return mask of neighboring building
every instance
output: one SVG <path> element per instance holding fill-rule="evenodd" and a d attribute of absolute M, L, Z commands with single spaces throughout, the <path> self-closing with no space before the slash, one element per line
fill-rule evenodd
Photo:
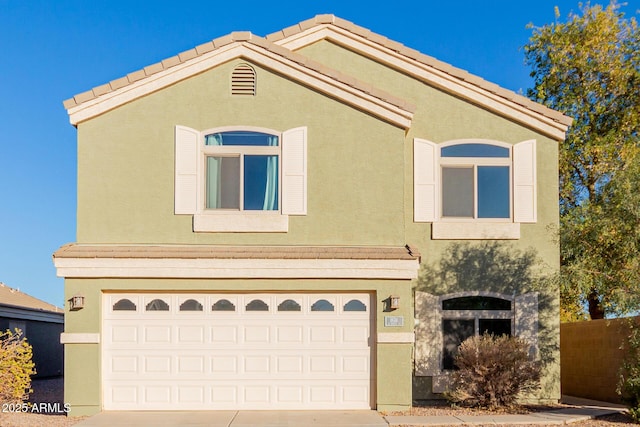
<path fill-rule="evenodd" d="M 92 414 L 102 410 L 256 409 L 402 409 L 410 406 L 413 398 L 435 397 L 444 387 L 453 349 L 465 336 L 488 331 L 526 336 L 545 363 L 544 385 L 535 400 L 556 400 L 560 398 L 558 356 L 558 288 L 535 286 L 533 277 L 464 281 L 465 274 L 453 272 L 458 281 L 448 285 L 446 273 L 431 281 L 430 269 L 465 248 L 490 254 L 533 251 L 550 273 L 559 268 L 559 249 L 551 230 L 558 225 L 558 142 L 563 140 L 570 119 L 537 103 L 331 15 L 321 15 L 264 38 L 245 32 L 231 33 L 63 102 L 78 133 L 78 189 L 77 242 L 62 247 L 53 255 L 58 274 L 65 278 L 66 298 L 84 297 L 83 308 L 67 312 L 64 340 L 66 354 L 65 401 L 72 405 L 72 415 Z M 467 267 L 468 274 L 502 267 L 503 260 Z"/>
<path fill-rule="evenodd" d="M 8 329 L 14 332 L 16 328 L 20 330 L 31 346 L 36 373 L 32 378 L 41 378 L 59 376 L 63 375 L 63 362 L 64 350 L 60 340 L 60 335 L 63 331 L 64 321 L 64 311 L 60 308 L 0 283 L 0 333 Z"/>

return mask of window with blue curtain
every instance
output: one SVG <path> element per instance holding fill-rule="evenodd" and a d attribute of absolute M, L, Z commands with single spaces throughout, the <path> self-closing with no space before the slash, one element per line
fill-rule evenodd
<path fill-rule="evenodd" d="M 274 211 L 279 209 L 279 162 L 280 154 L 279 139 L 277 135 L 252 131 L 230 131 L 210 134 L 205 136 L 206 169 L 206 209 L 244 210 L 251 211 Z"/>

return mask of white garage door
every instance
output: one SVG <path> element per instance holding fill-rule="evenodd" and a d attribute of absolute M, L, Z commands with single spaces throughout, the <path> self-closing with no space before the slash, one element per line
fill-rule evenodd
<path fill-rule="evenodd" d="M 105 294 L 103 298 L 103 405 L 106 410 L 256 409 L 371 409 L 374 403 L 371 327 L 371 297 L 367 294 Z"/>

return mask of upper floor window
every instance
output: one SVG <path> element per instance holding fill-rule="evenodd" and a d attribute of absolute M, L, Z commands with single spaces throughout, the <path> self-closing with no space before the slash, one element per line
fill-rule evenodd
<path fill-rule="evenodd" d="M 288 232 L 288 215 L 306 215 L 307 201 L 307 160 L 306 155 L 307 127 L 294 128 L 281 133 L 273 130 L 244 126 L 225 127 L 202 132 L 178 125 L 175 130 L 175 214 L 193 214 L 193 232 Z"/>
<path fill-rule="evenodd" d="M 279 163 L 280 155 L 279 136 L 260 132 L 246 131 L 230 131 L 209 134 L 204 137 L 204 153 L 206 157 L 205 200 L 206 209 L 223 209 L 265 211 L 274 211 L 279 210 Z"/>
<path fill-rule="evenodd" d="M 510 148 L 486 144 L 466 144 L 449 145 L 441 149 L 440 159 L 442 183 L 442 210 L 441 215 L 442 219 L 453 218 L 478 219 L 511 219 L 511 188 L 510 184 L 511 170 Z"/>
<path fill-rule="evenodd" d="M 457 140 L 438 145 L 430 141 L 414 139 L 414 221 L 419 222 L 432 222 L 432 239 L 472 239 L 483 238 L 510 239 L 519 238 L 520 232 L 519 224 L 537 222 L 536 165 L 536 140 L 530 140 L 513 145 L 498 141 L 484 140 Z"/>

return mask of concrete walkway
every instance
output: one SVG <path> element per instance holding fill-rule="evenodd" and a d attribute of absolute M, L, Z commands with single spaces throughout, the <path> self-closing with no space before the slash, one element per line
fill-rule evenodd
<path fill-rule="evenodd" d="M 377 411 L 124 411 L 104 412 L 77 423 L 76 427 L 134 427 L 142 426 L 175 427 L 181 426 L 196 427 L 292 427 L 296 426 L 356 427 L 433 426 L 473 425 L 496 425 L 557 425 L 568 424 L 626 411 L 624 406 L 563 396 L 563 402 L 571 407 L 531 414 L 513 415 L 445 416 L 432 417 L 420 416 L 381 416 Z"/>
<path fill-rule="evenodd" d="M 569 424 L 627 411 L 625 406 L 577 398 L 564 395 L 561 402 L 572 407 L 529 414 L 503 415 L 452 416 L 438 416 L 434 417 L 420 416 L 386 416 L 385 418 L 391 427 L 404 425 L 419 426 L 444 426 L 467 425 L 556 425 Z"/>
<path fill-rule="evenodd" d="M 302 427 L 310 426 L 325 427 L 388 427 L 388 423 L 375 411 L 135 411 L 115 411 L 113 412 L 103 412 L 80 422 L 74 427 L 141 427 L 145 426 L 154 427 L 176 427 L 180 426 L 197 427 Z"/>

